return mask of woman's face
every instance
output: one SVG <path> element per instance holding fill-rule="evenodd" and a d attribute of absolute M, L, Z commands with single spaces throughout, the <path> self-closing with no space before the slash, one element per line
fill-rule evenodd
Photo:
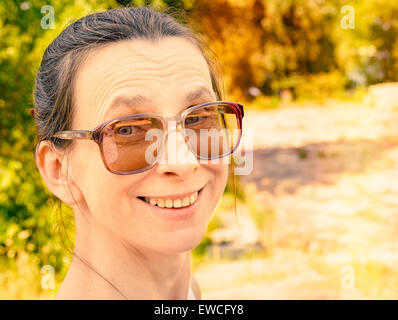
<path fill-rule="evenodd" d="M 221 159 L 216 163 L 199 163 L 191 152 L 187 152 L 185 158 L 177 157 L 176 161 L 169 161 L 169 156 L 165 153 L 162 161 L 149 170 L 141 173 L 129 175 L 117 175 L 108 171 L 103 164 L 98 145 L 91 140 L 76 140 L 69 156 L 69 181 L 75 185 L 74 191 L 79 207 L 94 225 L 125 242 L 138 248 L 147 248 L 163 252 L 181 252 L 191 249 L 201 241 L 210 217 L 224 191 L 228 174 L 228 166 Z M 200 51 L 185 39 L 169 37 L 155 43 L 145 40 L 134 40 L 117 42 L 92 51 L 77 73 L 74 84 L 74 101 L 73 130 L 81 130 L 91 129 L 104 122 L 120 116 L 137 113 L 133 105 L 119 103 L 116 109 L 114 103 L 118 98 L 139 95 L 148 99 L 134 100 L 142 112 L 155 113 L 165 117 L 178 115 L 189 106 L 216 100 L 206 62 Z M 176 195 L 188 194 L 201 189 L 194 211 L 185 216 L 172 213 L 162 213 L 160 209 L 137 197 L 172 198 Z M 186 146 L 180 134 L 171 130 L 166 145 L 167 150 L 180 150 Z M 197 89 L 201 94 L 188 101 L 185 96 Z"/>

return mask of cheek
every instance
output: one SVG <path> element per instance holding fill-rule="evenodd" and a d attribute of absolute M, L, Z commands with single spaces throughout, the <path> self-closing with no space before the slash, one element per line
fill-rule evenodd
<path fill-rule="evenodd" d="M 84 208 L 84 214 L 95 224 L 117 232 L 119 234 L 127 235 L 140 226 L 144 229 L 149 229 L 145 224 L 145 219 L 141 219 L 138 212 L 132 207 L 131 200 L 135 197 L 132 193 L 137 190 L 143 181 L 147 178 L 147 174 L 125 175 L 117 175 L 110 172 L 104 166 L 99 150 L 91 148 L 92 149 L 82 150 L 76 149 L 75 157 L 78 153 L 80 157 L 75 159 L 74 176 L 83 196 L 82 208 Z"/>
<path fill-rule="evenodd" d="M 229 168 L 228 164 L 220 163 L 215 166 L 214 170 L 217 183 L 224 190 L 225 187 L 227 182 L 228 176 Z"/>
<path fill-rule="evenodd" d="M 83 198 L 83 203 L 90 212 L 90 214 L 101 215 L 103 211 L 114 205 L 114 202 L 118 202 L 117 195 L 120 193 L 118 189 L 117 176 L 107 171 L 107 170 L 103 164 L 99 149 L 98 148 L 95 143 L 89 144 L 85 141 L 75 147 L 71 155 L 73 158 L 72 163 L 73 165 L 71 175 L 77 186 Z"/>
<path fill-rule="evenodd" d="M 209 164 L 208 166 L 208 170 L 212 172 L 213 178 L 211 182 L 211 193 L 212 201 L 210 202 L 214 207 L 220 199 L 224 191 L 227 182 L 228 176 L 228 164 L 220 163 L 216 164 Z"/>
<path fill-rule="evenodd" d="M 102 167 L 102 162 L 100 152 L 98 148 L 94 142 L 90 141 L 82 141 L 82 143 L 78 144 L 74 149 L 72 154 L 73 158 L 73 175 L 79 182 L 82 187 L 86 193 L 91 190 L 95 187 L 98 181 L 104 174 L 106 169 Z M 89 144 L 87 143 L 92 142 Z"/>

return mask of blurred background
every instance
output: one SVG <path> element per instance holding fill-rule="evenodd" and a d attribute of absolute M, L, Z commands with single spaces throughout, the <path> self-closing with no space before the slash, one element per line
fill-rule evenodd
<path fill-rule="evenodd" d="M 398 83 L 398 2 L 389 0 L 346 1 L 328 0 L 163 0 L 159 1 L 134 1 L 134 5 L 150 4 L 181 9 L 185 12 L 179 19 L 192 25 L 218 56 L 226 91 L 226 99 L 241 102 L 245 107 L 244 128 L 254 132 L 254 166 L 252 174 L 236 176 L 237 224 L 234 213 L 234 187 L 229 182 L 201 244 L 193 250 L 193 271 L 201 286 L 203 299 L 398 299 Z M 0 299 L 53 299 L 72 258 L 61 242 L 64 224 L 73 241 L 73 217 L 70 208 L 64 205 L 61 213 L 55 204 L 55 199 L 47 190 L 35 166 L 34 153 L 36 143 L 34 122 L 29 112 L 33 104 L 32 93 L 35 75 L 46 46 L 73 20 L 92 12 L 128 5 L 132 1 L 112 0 L 38 1 L 2 0 L 0 4 Z"/>

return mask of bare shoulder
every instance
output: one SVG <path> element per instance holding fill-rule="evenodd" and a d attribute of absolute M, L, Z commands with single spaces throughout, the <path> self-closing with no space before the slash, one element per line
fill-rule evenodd
<path fill-rule="evenodd" d="M 200 286 L 199 285 L 196 279 L 192 274 L 191 277 L 191 283 L 193 292 L 196 298 L 196 299 L 200 300 L 202 299 Z"/>

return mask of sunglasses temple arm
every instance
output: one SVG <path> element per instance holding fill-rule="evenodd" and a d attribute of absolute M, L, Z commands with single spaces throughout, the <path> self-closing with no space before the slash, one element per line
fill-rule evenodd
<path fill-rule="evenodd" d="M 67 140 L 78 139 L 87 139 L 91 140 L 93 139 L 92 132 L 88 130 L 75 130 L 71 131 L 62 131 L 58 133 L 53 136 L 54 137 Z"/>

